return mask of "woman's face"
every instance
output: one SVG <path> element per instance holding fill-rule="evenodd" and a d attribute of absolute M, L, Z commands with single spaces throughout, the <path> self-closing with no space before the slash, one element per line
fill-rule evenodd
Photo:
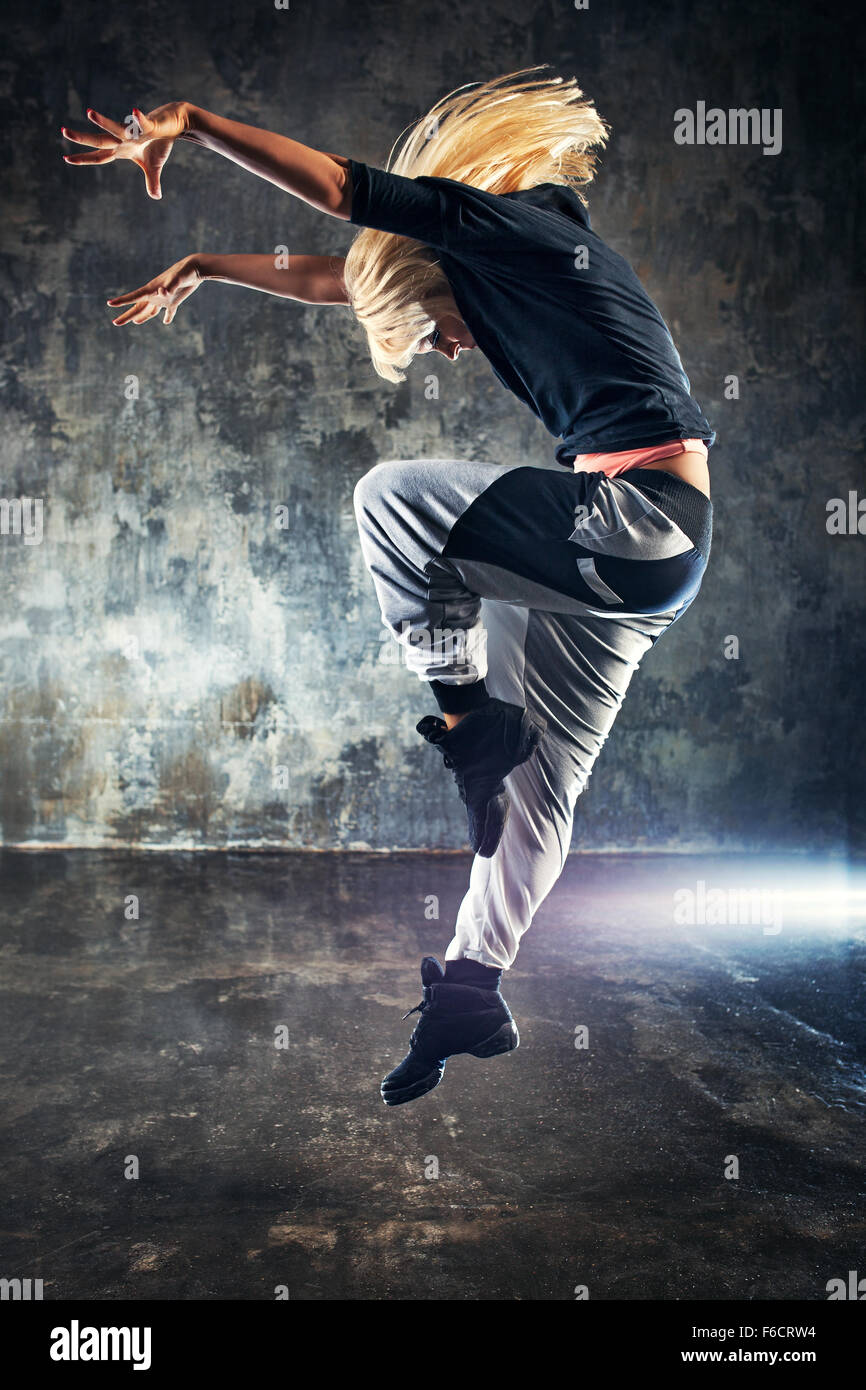
<path fill-rule="evenodd" d="M 458 313 L 456 304 L 450 299 L 436 299 L 430 306 L 431 317 L 435 320 L 436 330 L 422 341 L 415 352 L 422 353 L 437 351 L 452 361 L 456 360 L 461 350 L 471 350 L 477 346 L 472 334 Z"/>

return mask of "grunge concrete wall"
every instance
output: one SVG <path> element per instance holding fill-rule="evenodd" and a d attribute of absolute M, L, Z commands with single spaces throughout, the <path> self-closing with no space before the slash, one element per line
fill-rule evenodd
<path fill-rule="evenodd" d="M 829 5 L 680 0 L 658 7 L 639 0 L 460 3 L 226 3 L 112 5 L 13 0 L 4 7 L 3 421 L 0 497 L 43 499 L 43 540 L 0 536 L 0 834 L 5 844 L 457 848 L 464 830 L 453 785 L 413 727 L 432 707 L 415 677 L 378 659 L 383 647 L 371 583 L 362 565 L 351 504 L 354 482 L 380 458 L 425 455 L 551 463 L 553 440 L 498 384 L 481 358 L 439 365 L 440 399 L 425 400 L 422 362 L 396 389 L 374 376 L 348 310 L 306 308 L 234 287 L 205 285 L 169 327 L 112 328 L 105 298 L 138 285 L 188 251 L 344 251 L 352 233 L 211 153 L 181 145 L 167 167 L 163 202 L 151 203 L 132 167 L 77 170 L 61 162 L 60 124 L 83 125 L 88 104 L 118 117 L 177 97 L 381 166 L 400 129 L 453 86 L 541 61 L 578 77 L 614 130 L 590 203 L 596 228 L 632 261 L 671 325 L 697 397 L 720 435 L 712 457 L 717 538 L 701 600 L 647 658 L 578 810 L 575 847 L 844 849 L 862 841 L 860 711 L 864 536 L 827 534 L 826 501 L 861 487 L 862 246 L 858 252 L 854 17 Z M 673 112 L 697 105 L 783 109 L 783 148 L 676 145 Z M 739 657 L 725 658 L 727 637 L 738 638 Z M 735 375 L 740 396 L 726 399 L 725 381 Z M 287 507 L 288 530 L 274 525 L 278 506 Z"/>

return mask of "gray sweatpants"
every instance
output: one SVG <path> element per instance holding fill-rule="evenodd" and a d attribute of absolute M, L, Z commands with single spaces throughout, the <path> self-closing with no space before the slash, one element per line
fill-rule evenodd
<path fill-rule="evenodd" d="M 522 936 L 563 869 L 570 846 L 575 807 L 644 653 L 697 596 L 707 559 L 677 522 L 627 478 L 512 465 L 426 459 L 380 462 L 360 479 L 353 494 L 363 555 L 374 582 L 384 623 L 405 650 L 405 663 L 421 680 L 460 685 L 484 679 L 490 695 L 525 707 L 547 720 L 547 733 L 538 751 L 506 779 L 512 804 L 501 843 L 492 858 L 475 857 L 446 958 L 466 958 L 507 969 L 515 959 Z"/>

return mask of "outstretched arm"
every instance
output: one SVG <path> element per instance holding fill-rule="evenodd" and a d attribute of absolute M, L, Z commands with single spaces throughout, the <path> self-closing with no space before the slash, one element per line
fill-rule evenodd
<path fill-rule="evenodd" d="M 191 256 L 202 280 L 215 280 L 244 286 L 309 304 L 348 304 L 348 299 L 343 278 L 344 256 L 290 255 L 288 267 L 277 267 L 275 255 L 245 254 L 211 255 L 206 253 Z"/>
<path fill-rule="evenodd" d="M 75 144 L 92 147 L 87 151 L 64 155 L 66 162 L 76 166 L 96 166 L 120 160 L 135 162 L 144 172 L 149 196 L 161 199 L 161 173 L 176 140 L 186 140 L 213 150 L 326 213 L 347 221 L 351 215 L 353 192 L 348 159 L 319 151 L 281 135 L 220 117 L 186 101 L 171 102 L 145 115 L 136 107 L 123 125 L 89 108 L 87 116 L 100 133 L 74 131 L 62 126 L 63 135 Z"/>
<path fill-rule="evenodd" d="M 343 277 L 344 257 L 337 256 L 291 255 L 287 267 L 278 267 L 274 254 L 244 254 L 212 255 L 204 253 L 187 256 L 136 290 L 110 299 L 106 303 L 119 314 L 113 321 L 114 325 L 143 324 L 162 312 L 165 325 L 172 322 L 179 307 L 206 279 L 241 285 L 309 304 L 348 304 Z"/>
<path fill-rule="evenodd" d="M 351 214 L 352 192 L 347 159 L 313 149 L 287 137 L 221 117 L 186 102 L 187 112 L 187 128 L 181 138 L 213 150 L 322 211 L 347 221 Z"/>

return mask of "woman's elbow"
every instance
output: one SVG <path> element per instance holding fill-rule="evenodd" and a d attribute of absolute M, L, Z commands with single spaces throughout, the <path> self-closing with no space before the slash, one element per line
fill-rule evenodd
<path fill-rule="evenodd" d="M 328 191 L 326 211 L 332 215 L 342 220 L 350 220 L 352 207 L 353 187 L 348 160 L 340 156 L 330 156 L 335 166 L 332 186 Z"/>

